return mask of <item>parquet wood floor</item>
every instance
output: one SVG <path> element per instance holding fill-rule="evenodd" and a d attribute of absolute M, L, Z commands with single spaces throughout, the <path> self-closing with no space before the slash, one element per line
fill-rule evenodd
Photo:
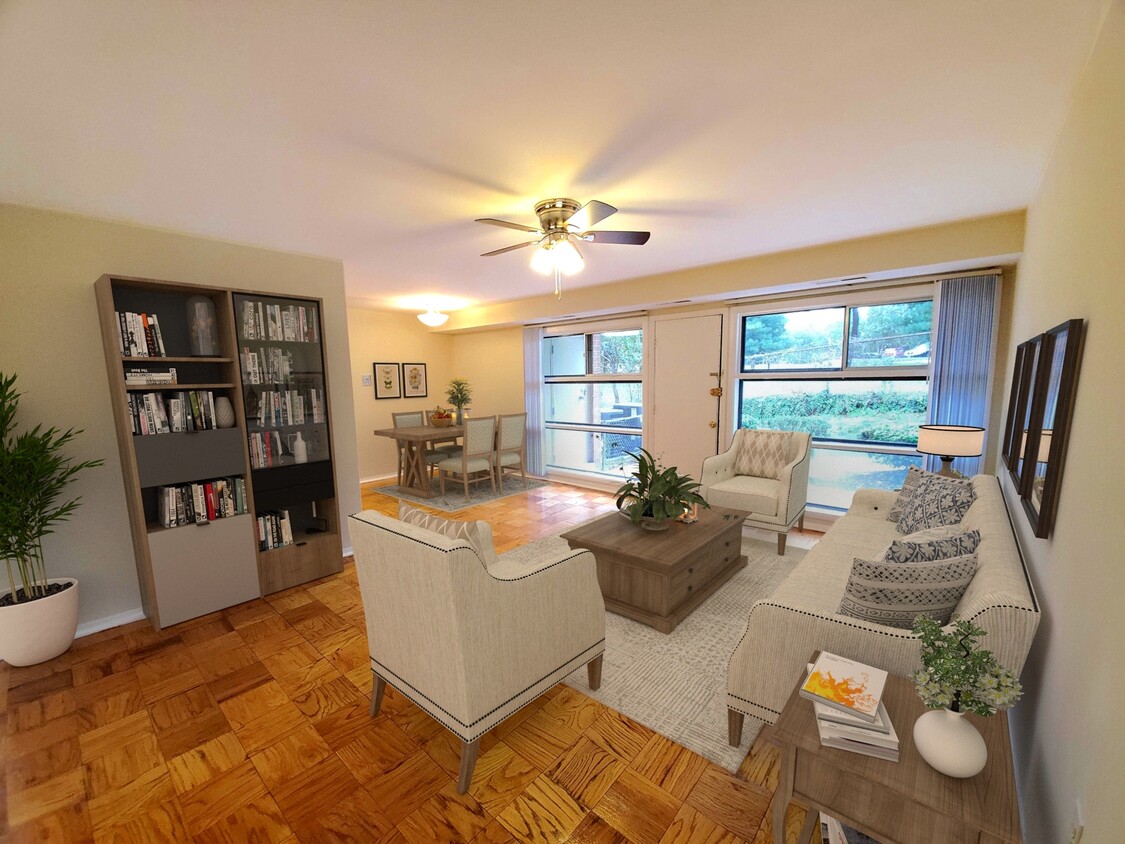
<path fill-rule="evenodd" d="M 0 665 L 0 754 L 5 764 L 0 789 L 0 842 L 303 842 L 340 841 L 428 844 L 435 842 L 633 842 L 637 844 L 766 844 L 772 840 L 770 804 L 777 786 L 779 752 L 763 730 L 737 774 L 729 772 L 569 687 L 558 686 L 484 736 L 469 793 L 456 794 L 459 746 L 445 730 L 388 686 L 380 717 L 368 717 L 371 683 L 362 610 L 354 567 L 349 561 L 341 574 L 156 632 L 144 621 L 78 639 L 68 653 L 46 664 L 22 669 Z M 490 521 L 499 552 L 611 510 L 612 496 L 553 484 L 453 515 Z M 364 507 L 397 515 L 397 501 L 371 487 L 364 489 Z M 795 803 L 787 808 L 787 840 L 795 840 L 806 811 Z"/>

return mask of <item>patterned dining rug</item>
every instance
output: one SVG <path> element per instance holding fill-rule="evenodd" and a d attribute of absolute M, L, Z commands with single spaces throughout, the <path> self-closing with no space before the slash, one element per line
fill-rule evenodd
<path fill-rule="evenodd" d="M 546 482 L 528 478 L 526 488 L 521 479 L 506 477 L 504 482 L 503 493 L 493 494 L 490 486 L 485 483 L 471 484 L 469 490 L 469 502 L 465 500 L 464 489 L 459 483 L 447 482 L 445 495 L 440 495 L 440 488 L 435 484 L 438 493 L 432 498 L 425 498 L 409 493 L 394 485 L 381 487 L 376 490 L 383 494 L 449 512 L 455 511 L 505 498 L 548 485 Z"/>
<path fill-rule="evenodd" d="M 600 690 L 590 691 L 585 667 L 571 674 L 564 682 L 731 771 L 736 771 L 764 722 L 746 716 L 740 748 L 731 748 L 727 742 L 726 676 L 728 660 L 746 626 L 749 609 L 754 602 L 771 595 L 806 552 L 791 539 L 784 558 L 777 556 L 775 534 L 766 539 L 743 537 L 742 550 L 749 560 L 746 566 L 667 635 L 613 613 L 606 612 L 606 644 Z"/>

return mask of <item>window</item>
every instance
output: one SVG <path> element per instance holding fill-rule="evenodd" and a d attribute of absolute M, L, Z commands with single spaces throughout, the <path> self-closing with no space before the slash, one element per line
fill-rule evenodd
<path fill-rule="evenodd" d="M 617 477 L 632 472 L 634 461 L 627 454 L 641 448 L 643 415 L 642 378 L 642 332 L 640 328 L 623 328 L 543 337 L 541 353 L 543 380 L 542 400 L 544 425 L 543 451 L 546 468 L 592 473 Z"/>
<path fill-rule="evenodd" d="M 922 465 L 922 457 L 915 452 L 918 426 L 927 422 L 928 376 L 932 314 L 932 299 L 914 301 L 847 305 L 761 314 L 747 314 L 742 317 L 741 366 L 738 384 L 737 427 L 807 431 L 813 438 L 808 504 L 836 510 L 846 510 L 856 489 L 863 487 L 894 489 L 901 485 L 907 465 Z"/>

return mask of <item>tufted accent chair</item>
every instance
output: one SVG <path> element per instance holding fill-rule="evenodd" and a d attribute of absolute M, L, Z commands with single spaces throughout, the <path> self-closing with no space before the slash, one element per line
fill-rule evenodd
<path fill-rule="evenodd" d="M 784 555 L 787 533 L 796 523 L 802 526 L 806 504 L 811 448 L 811 436 L 803 432 L 781 432 L 739 428 L 726 452 L 706 458 L 703 464 L 700 494 L 710 505 L 726 507 L 751 512 L 744 524 L 778 533 L 778 555 Z M 760 476 L 739 474 L 736 466 L 740 463 L 765 465 L 773 476 Z M 778 440 L 782 443 L 780 454 L 775 453 Z"/>
<path fill-rule="evenodd" d="M 348 517 L 364 611 L 373 680 L 371 715 L 378 715 L 387 683 L 453 733 L 461 741 L 460 793 L 469 788 L 481 736 L 585 664 L 591 689 L 599 688 L 605 636 L 605 611 L 592 552 L 572 549 L 556 538 L 541 540 L 499 556 L 478 553 L 468 541 L 390 518 L 371 510 Z"/>

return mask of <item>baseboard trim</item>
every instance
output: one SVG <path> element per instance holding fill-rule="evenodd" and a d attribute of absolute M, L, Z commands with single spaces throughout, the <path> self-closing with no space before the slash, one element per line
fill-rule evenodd
<path fill-rule="evenodd" d="M 75 635 L 76 639 L 136 621 L 143 620 L 145 616 L 142 608 L 138 607 L 131 610 L 83 623 L 78 625 Z"/>

